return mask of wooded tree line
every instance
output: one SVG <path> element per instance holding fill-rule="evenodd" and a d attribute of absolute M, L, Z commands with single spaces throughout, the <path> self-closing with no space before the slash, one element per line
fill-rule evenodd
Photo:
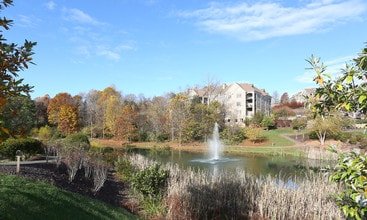
<path fill-rule="evenodd" d="M 92 138 L 114 138 L 129 141 L 161 141 L 172 140 L 180 142 L 187 141 L 204 140 L 210 136 L 215 122 L 220 123 L 223 128 L 224 114 L 224 110 L 221 104 L 217 102 L 213 102 L 208 105 L 202 104 L 199 98 L 189 99 L 185 94 L 170 94 L 149 99 L 142 96 L 128 95 L 124 96 L 113 87 L 107 87 L 102 91 L 92 90 L 85 94 L 73 96 L 68 93 L 60 93 L 52 97 L 48 95 L 31 100 L 28 96 L 20 96 L 9 99 L 3 110 L 4 122 L 16 135 L 25 135 L 30 133 L 34 127 L 33 132 L 42 130 L 46 127 L 54 131 L 50 133 L 63 136 L 78 132 L 82 132 L 87 134 Z"/>

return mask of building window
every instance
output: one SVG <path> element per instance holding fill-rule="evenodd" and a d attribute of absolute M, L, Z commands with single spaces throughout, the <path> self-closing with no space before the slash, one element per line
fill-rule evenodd
<path fill-rule="evenodd" d="M 241 102 L 237 102 L 236 105 L 237 106 L 241 106 Z"/>
<path fill-rule="evenodd" d="M 238 98 L 241 98 L 241 93 L 239 93 L 235 96 Z"/>

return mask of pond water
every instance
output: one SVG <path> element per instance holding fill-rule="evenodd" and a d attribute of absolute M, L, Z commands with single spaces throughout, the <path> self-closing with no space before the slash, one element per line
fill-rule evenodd
<path fill-rule="evenodd" d="M 331 164 L 330 161 L 310 160 L 298 157 L 282 156 L 256 155 L 242 155 L 224 154 L 217 160 L 212 160 L 208 154 L 204 153 L 196 153 L 181 151 L 153 152 L 145 151 L 140 151 L 139 153 L 157 161 L 164 163 L 168 162 L 178 164 L 181 168 L 186 168 L 190 167 L 194 169 L 200 169 L 207 170 L 213 173 L 233 171 L 237 169 L 245 170 L 245 171 L 254 175 L 268 175 L 268 174 L 286 179 L 295 176 L 302 176 L 310 169 L 317 170 Z"/>

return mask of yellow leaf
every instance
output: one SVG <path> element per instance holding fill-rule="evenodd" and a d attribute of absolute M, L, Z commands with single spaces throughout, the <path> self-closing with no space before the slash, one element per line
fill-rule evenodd
<path fill-rule="evenodd" d="M 320 76 L 318 76 L 316 80 L 319 85 L 322 85 L 323 83 L 323 78 Z"/>
<path fill-rule="evenodd" d="M 10 135 L 10 131 L 6 128 L 5 127 L 1 127 L 1 130 L 5 132 L 6 134 Z"/>
<path fill-rule="evenodd" d="M 0 107 L 4 106 L 6 103 L 6 99 L 4 98 L 0 98 Z"/>

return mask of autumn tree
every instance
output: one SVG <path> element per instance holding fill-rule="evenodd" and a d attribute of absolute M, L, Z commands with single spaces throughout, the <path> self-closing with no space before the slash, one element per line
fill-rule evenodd
<path fill-rule="evenodd" d="M 266 138 L 264 134 L 264 129 L 254 124 L 249 125 L 251 126 L 245 128 L 245 134 L 248 140 L 254 143 L 256 143 L 264 141 Z"/>
<path fill-rule="evenodd" d="M 47 125 L 48 121 L 47 110 L 50 100 L 50 96 L 48 95 L 46 95 L 42 97 L 38 97 L 34 99 L 35 106 L 36 122 L 35 126 L 38 128 Z"/>
<path fill-rule="evenodd" d="M 166 117 L 166 114 L 169 102 L 169 97 L 158 96 L 153 98 L 147 110 L 147 119 L 149 124 L 151 128 L 150 132 L 150 139 L 159 141 L 163 141 L 168 139 L 169 137 L 167 127 L 167 123 L 168 117 Z"/>
<path fill-rule="evenodd" d="M 31 42 L 26 40 L 22 45 L 7 42 L 7 39 L 3 35 L 3 30 L 9 30 L 13 23 L 13 20 L 9 20 L 4 17 L 0 19 L 0 38 L 0 83 L 1 87 L 0 92 L 0 131 L 8 135 L 14 136 L 12 130 L 3 125 L 3 108 L 9 98 L 12 97 L 22 95 L 27 95 L 31 92 L 32 86 L 23 83 L 23 79 L 19 78 L 19 72 L 25 70 L 23 69 L 28 69 L 28 64 L 33 64 L 32 59 L 32 55 L 34 55 L 33 48 L 36 44 L 36 42 Z M 12 5 L 14 1 L 10 0 L 4 0 L 0 2 L 0 11 Z"/>
<path fill-rule="evenodd" d="M 79 116 L 78 107 L 73 98 L 69 93 L 58 93 L 55 97 L 51 99 L 47 109 L 49 123 L 57 127 L 58 129 L 66 134 L 70 134 L 70 132 L 76 132 L 79 128 Z"/>
<path fill-rule="evenodd" d="M 98 111 L 97 124 L 102 130 L 102 138 L 105 138 L 106 134 L 110 135 L 114 134 L 110 132 L 115 130 L 114 129 L 113 120 L 118 118 L 120 112 L 122 108 L 122 98 L 121 93 L 116 90 L 113 86 L 111 86 L 106 88 L 102 91 L 101 92 L 97 102 L 98 104 Z M 119 104 L 119 108 L 113 106 L 114 102 Z"/>
<path fill-rule="evenodd" d="M 172 140 L 177 139 L 180 145 L 182 144 L 183 136 L 185 135 L 184 131 L 186 130 L 189 116 L 189 107 L 190 102 L 187 96 L 182 94 L 176 94 L 171 100 L 168 107 L 168 117 L 169 121 L 168 121 L 171 132 L 171 136 Z"/>
<path fill-rule="evenodd" d="M 332 136 L 336 135 L 336 134 L 340 133 L 343 127 L 343 119 L 337 116 L 330 117 L 318 116 L 317 117 L 310 121 L 309 122 L 307 126 L 309 133 L 315 133 L 317 136 L 321 145 L 324 145 L 327 135 Z"/>
<path fill-rule="evenodd" d="M 116 135 L 116 127 L 117 127 L 116 123 L 121 113 L 122 108 L 123 108 L 121 99 L 119 97 L 115 96 L 110 96 L 107 100 L 106 104 L 105 121 L 106 131 L 107 131 L 109 135 L 114 136 Z"/>
<path fill-rule="evenodd" d="M 78 107 L 75 105 L 70 104 L 66 104 L 61 106 L 58 112 L 58 125 L 57 123 L 58 130 L 68 135 L 72 134 L 77 132 L 79 128 L 79 122 Z"/>
<path fill-rule="evenodd" d="M 136 125 L 136 121 L 138 116 L 138 112 L 130 105 L 125 105 L 122 110 L 120 116 L 117 120 L 116 125 L 116 137 L 124 139 L 130 142 L 134 140 L 137 140 L 138 136 L 138 130 Z"/>
<path fill-rule="evenodd" d="M 72 96 L 68 93 L 58 93 L 55 97 L 50 100 L 47 110 L 49 124 L 57 125 L 59 121 L 59 114 L 60 108 L 64 105 L 73 105 L 73 101 Z"/>

